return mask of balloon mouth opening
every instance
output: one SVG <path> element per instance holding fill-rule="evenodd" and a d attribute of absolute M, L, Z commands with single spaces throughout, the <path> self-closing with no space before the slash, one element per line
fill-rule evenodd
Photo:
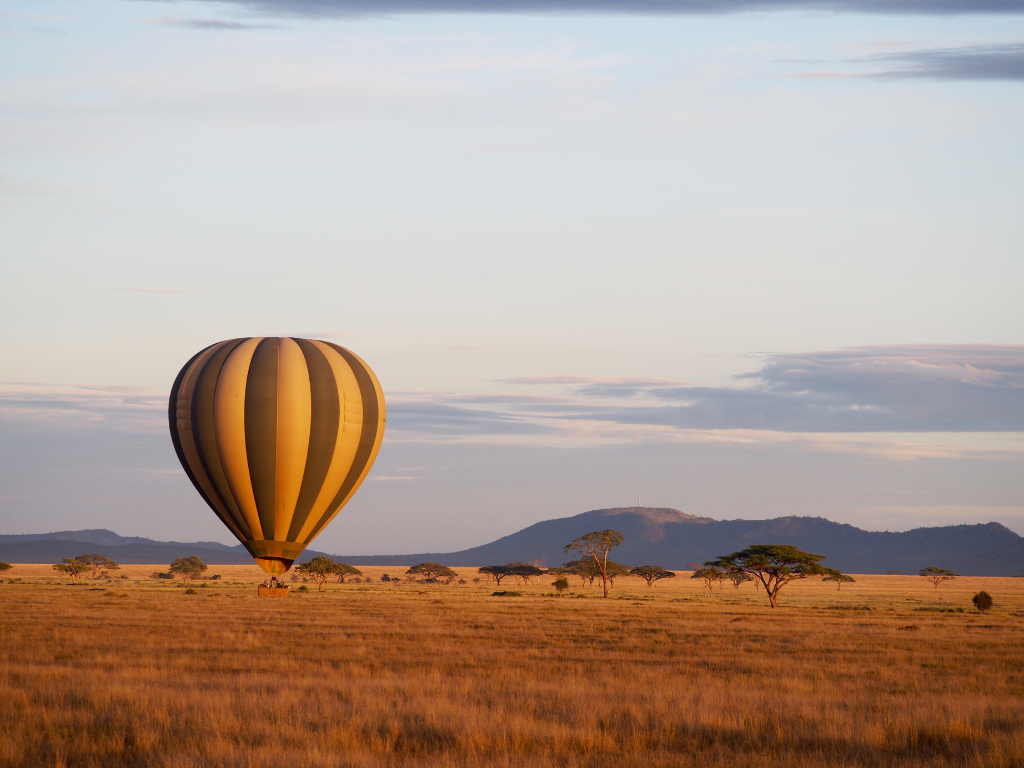
<path fill-rule="evenodd" d="M 258 557 L 254 560 L 263 570 L 272 576 L 277 576 L 282 575 L 288 571 L 294 562 L 294 559 L 290 559 L 273 557 Z"/>

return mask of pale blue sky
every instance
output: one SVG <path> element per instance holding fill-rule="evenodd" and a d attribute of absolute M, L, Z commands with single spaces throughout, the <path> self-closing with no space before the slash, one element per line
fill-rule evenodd
<path fill-rule="evenodd" d="M 393 408 L 378 468 L 350 506 L 314 546 L 349 553 L 456 548 L 479 543 L 542 519 L 636 500 L 724 518 L 814 513 L 874 528 L 996 519 L 1024 532 L 1024 155 L 1024 13 L 962 15 L 784 10 L 707 15 L 395 13 L 381 16 L 288 14 L 303 3 L 1 2 L 0 28 L 0 533 L 103 526 L 127 535 L 230 540 L 178 469 L 160 412 L 169 383 L 190 354 L 219 339 L 251 335 L 309 335 L 348 345 L 376 369 Z M 822 373 L 809 383 L 784 375 L 794 360 Z"/>

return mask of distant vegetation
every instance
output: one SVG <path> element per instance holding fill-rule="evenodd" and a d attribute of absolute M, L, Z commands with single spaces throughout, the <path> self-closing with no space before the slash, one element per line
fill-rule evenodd
<path fill-rule="evenodd" d="M 649 588 L 653 586 L 657 581 L 668 578 L 676 578 L 676 573 L 666 570 L 660 566 L 644 565 L 633 568 L 630 572 L 631 575 L 636 576 L 644 580 Z"/>
<path fill-rule="evenodd" d="M 53 565 L 53 569 L 70 577 L 73 583 L 77 583 L 78 579 L 86 572 L 90 570 L 90 566 L 86 563 L 76 558 L 63 558 L 61 562 Z"/>
<path fill-rule="evenodd" d="M 954 579 L 959 575 L 950 570 L 934 567 L 928 567 L 920 570 L 920 575 L 932 584 L 937 591 L 938 587 L 943 583 Z"/>
<path fill-rule="evenodd" d="M 406 575 L 413 576 L 422 576 L 425 583 L 434 583 L 444 579 L 450 584 L 457 576 L 457 573 L 449 567 L 439 564 L 430 562 L 426 562 L 412 566 L 406 571 Z"/>
<path fill-rule="evenodd" d="M 980 591 L 972 597 L 972 602 L 977 609 L 982 612 L 986 612 L 992 608 L 993 602 L 991 595 L 985 591 Z"/>
<path fill-rule="evenodd" d="M 12 565 L 5 562 L 0 562 L 0 572 L 3 572 L 9 570 L 13 567 Z"/>
<path fill-rule="evenodd" d="M 824 582 L 835 582 L 836 584 L 837 591 L 841 590 L 842 583 L 851 583 L 856 582 L 854 578 L 845 574 L 840 573 L 838 574 L 825 576 L 823 579 Z"/>
<path fill-rule="evenodd" d="M 624 543 L 624 535 L 617 530 L 607 529 L 587 534 L 576 538 L 563 548 L 565 553 L 576 552 L 582 560 L 593 560 L 601 576 L 604 595 L 607 599 L 609 590 L 609 553 L 614 548 L 620 546 Z M 610 578 L 614 580 L 614 572 Z"/>
<path fill-rule="evenodd" d="M 194 555 L 189 557 L 180 557 L 173 561 L 170 566 L 168 572 L 173 576 L 179 576 L 184 580 L 194 580 L 201 577 L 208 567 L 198 556 Z"/>
<path fill-rule="evenodd" d="M 745 574 L 759 581 L 765 589 L 771 608 L 777 608 L 779 591 L 790 582 L 815 576 L 830 577 L 843 577 L 842 572 L 819 565 L 826 556 L 807 553 L 795 547 L 787 545 L 755 545 L 743 550 L 705 563 L 707 570 L 719 570 L 724 578 L 731 574 Z"/>

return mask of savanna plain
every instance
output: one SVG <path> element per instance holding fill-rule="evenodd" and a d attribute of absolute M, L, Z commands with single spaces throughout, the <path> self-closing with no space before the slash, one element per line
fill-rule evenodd
<path fill-rule="evenodd" d="M 648 588 L 638 579 L 617 579 L 609 600 L 574 579 L 568 595 L 553 596 L 550 577 L 530 586 L 501 585 L 520 596 L 494 596 L 494 583 L 474 582 L 475 569 L 457 569 L 465 584 L 380 583 L 380 574 L 403 575 L 404 568 L 362 568 L 366 581 L 329 585 L 275 598 L 256 596 L 261 574 L 254 566 L 212 566 L 219 581 L 173 582 L 148 578 L 155 566 L 124 566 L 115 580 L 70 585 L 46 566 L 18 565 L 0 587 L 0 766 L 239 766 L 817 766 L 1024 766 L 1024 579 L 959 578 L 937 589 L 917 576 L 860 576 L 840 589 L 815 579 L 788 585 L 774 611 L 753 584 L 716 586 L 713 596 L 686 572 Z M 970 597 L 983 588 L 996 599 L 985 615 L 971 607 Z"/>

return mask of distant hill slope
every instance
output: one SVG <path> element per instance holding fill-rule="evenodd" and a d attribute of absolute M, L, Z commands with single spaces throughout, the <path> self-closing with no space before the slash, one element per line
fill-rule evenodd
<path fill-rule="evenodd" d="M 629 565 L 652 564 L 679 570 L 755 544 L 784 543 L 827 556 L 826 564 L 849 573 L 883 573 L 894 570 L 911 574 L 931 565 L 952 569 L 964 575 L 1010 576 L 1024 573 L 1024 539 L 998 523 L 922 528 L 900 533 L 870 532 L 821 518 L 787 517 L 768 520 L 716 520 L 688 515 L 672 509 L 635 507 L 595 510 L 571 517 L 541 522 L 488 544 L 452 553 L 427 553 L 401 556 L 343 557 L 346 563 L 396 565 L 432 560 L 453 566 L 495 564 L 545 558 L 548 565 L 558 565 L 569 559 L 562 550 L 572 539 L 591 531 L 613 528 L 625 534 L 625 545 L 613 552 L 615 560 Z"/>
<path fill-rule="evenodd" d="M 178 557 L 197 555 L 206 563 L 212 565 L 234 565 L 253 564 L 253 559 L 241 545 L 229 546 L 216 542 L 164 542 L 138 537 L 123 537 L 104 528 L 78 531 L 67 531 L 42 534 L 12 535 L 0 535 L 0 561 L 12 563 L 48 563 L 85 554 L 102 554 L 120 564 L 169 564 Z M 323 553 L 307 549 L 308 556 L 312 557 Z"/>
<path fill-rule="evenodd" d="M 331 557 L 353 564 L 405 566 L 429 560 L 452 566 L 478 566 L 544 558 L 550 567 L 569 560 L 562 548 L 579 535 L 611 527 L 625 534 L 625 545 L 614 551 L 614 560 L 630 565 L 653 564 L 677 570 L 759 543 L 782 543 L 827 556 L 825 564 L 850 573 L 883 573 L 894 570 L 912 575 L 928 565 L 948 568 L 964 575 L 1005 576 L 1024 574 L 1024 539 L 998 523 L 922 528 L 900 533 L 870 532 L 821 518 L 787 517 L 765 520 L 718 520 L 690 515 L 668 508 L 631 507 L 590 511 L 570 517 L 540 522 L 488 544 L 456 552 L 397 555 Z M 195 554 L 211 565 L 252 564 L 252 560 L 241 546 L 230 547 L 214 542 L 177 543 L 124 536 L 103 529 L 0 537 L 0 561 L 16 563 L 45 563 L 96 552 L 123 564 L 159 564 Z M 302 559 L 325 553 L 308 549 Z"/>

